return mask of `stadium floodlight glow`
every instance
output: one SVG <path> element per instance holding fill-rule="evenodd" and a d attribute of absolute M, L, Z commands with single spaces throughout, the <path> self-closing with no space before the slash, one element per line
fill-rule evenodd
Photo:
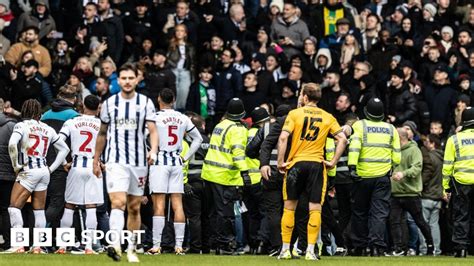
<path fill-rule="evenodd" d="M 81 244 L 86 245 L 96 243 L 104 238 L 108 245 L 117 245 L 130 244 L 134 235 L 136 235 L 135 244 L 141 244 L 141 234 L 145 234 L 145 230 L 135 230 L 131 231 L 127 230 L 123 230 L 119 232 L 111 230 L 105 233 L 100 230 L 85 230 L 81 232 Z M 33 228 L 33 246 L 42 247 L 51 247 L 53 243 L 53 232 L 52 228 Z M 71 247 L 76 246 L 75 228 L 58 228 L 55 230 L 56 234 L 56 246 L 63 247 Z M 30 228 L 11 228 L 10 231 L 11 238 L 10 239 L 10 245 L 13 247 L 17 247 L 30 246 Z"/>

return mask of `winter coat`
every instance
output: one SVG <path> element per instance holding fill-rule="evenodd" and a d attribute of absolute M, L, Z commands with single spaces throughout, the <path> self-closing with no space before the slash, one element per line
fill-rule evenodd
<path fill-rule="evenodd" d="M 16 177 L 13 169 L 11 160 L 9 155 L 8 146 L 9 140 L 12 133 L 15 125 L 17 121 L 13 118 L 8 117 L 4 113 L 0 113 L 0 137 L 1 135 L 0 142 L 0 180 L 9 181 L 15 181 Z"/>
<path fill-rule="evenodd" d="M 169 67 L 161 68 L 154 66 L 150 66 L 147 70 L 145 76 L 145 82 L 147 85 L 141 93 L 142 93 L 151 99 L 157 109 L 159 106 L 157 100 L 159 94 L 162 89 L 167 88 L 171 89 L 176 94 L 176 78 L 174 74 Z"/>
<path fill-rule="evenodd" d="M 416 100 L 414 96 L 410 91 L 408 85 L 404 82 L 401 89 L 397 89 L 389 86 L 388 91 L 385 104 L 386 108 L 386 114 L 395 116 L 394 124 L 399 125 L 403 124 L 406 120 L 413 120 L 417 112 Z"/>
<path fill-rule="evenodd" d="M 442 181 L 443 177 L 442 173 L 443 161 L 443 151 L 440 149 L 435 149 L 429 152 L 426 148 L 422 148 L 423 160 L 423 164 L 422 177 L 423 185 L 422 198 L 436 200 L 441 200 L 443 196 L 443 192 Z"/>
<path fill-rule="evenodd" d="M 440 85 L 434 84 L 430 84 L 423 89 L 425 99 L 428 105 L 430 111 L 430 115 L 431 121 L 441 121 L 445 130 L 446 134 L 454 123 L 454 110 L 456 106 L 458 93 L 450 84 Z"/>
<path fill-rule="evenodd" d="M 231 66 L 227 68 L 222 68 L 216 72 L 212 81 L 213 85 L 216 90 L 216 112 L 219 113 L 225 112 L 227 109 L 227 105 L 230 99 L 234 98 L 239 96 L 243 89 L 243 85 L 242 78 L 241 74 L 234 68 Z"/>
<path fill-rule="evenodd" d="M 282 17 L 278 17 L 278 19 L 273 22 L 271 28 L 271 38 L 274 42 L 278 42 L 281 37 L 287 37 L 291 39 L 294 43 L 293 45 L 283 45 L 282 47 L 287 57 L 290 58 L 294 55 L 299 54 L 304 44 L 304 39 L 310 36 L 308 28 L 305 22 L 299 19 L 300 18 L 295 18 L 292 22 L 288 24 L 284 21 Z"/>
<path fill-rule="evenodd" d="M 20 15 L 18 19 L 17 26 L 17 32 L 19 33 L 25 28 L 30 26 L 34 26 L 40 28 L 39 35 L 39 39 L 42 39 L 48 35 L 52 31 L 56 30 L 56 24 L 53 17 L 49 13 L 49 7 L 41 20 L 35 9 L 29 12 L 26 12 Z"/>
<path fill-rule="evenodd" d="M 399 165 L 395 167 L 394 172 L 403 172 L 403 178 L 399 181 L 391 181 L 392 193 L 392 197 L 413 197 L 420 196 L 422 191 L 422 179 L 421 175 L 423 162 L 423 157 L 421 151 L 417 145 L 415 141 L 411 141 L 405 145 L 401 147 L 402 159 Z"/>
<path fill-rule="evenodd" d="M 39 66 L 39 72 L 43 77 L 47 77 L 50 73 L 52 68 L 51 58 L 48 50 L 43 46 L 38 43 L 31 44 L 31 45 L 25 42 L 20 42 L 11 46 L 5 55 L 5 60 L 11 64 L 15 66 L 19 64 L 21 60 L 21 56 L 27 51 L 32 51 L 34 55 L 34 59 L 38 62 Z"/>

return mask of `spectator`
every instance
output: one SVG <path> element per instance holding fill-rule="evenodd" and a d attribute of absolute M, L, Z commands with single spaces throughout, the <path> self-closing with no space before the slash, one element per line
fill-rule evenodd
<path fill-rule="evenodd" d="M 18 65 L 22 58 L 23 53 L 27 51 L 31 51 L 34 55 L 34 59 L 38 62 L 39 66 L 39 73 L 44 77 L 48 77 L 51 71 L 51 58 L 49 53 L 46 48 L 39 44 L 39 29 L 34 26 L 30 26 L 23 29 L 24 37 L 22 37 L 20 42 L 13 44 L 6 54 L 4 59 L 8 62 L 13 65 Z"/>
<path fill-rule="evenodd" d="M 6 22 L 4 20 L 0 18 L 0 55 L 3 57 L 9 49 L 10 47 L 11 42 L 10 41 L 7 37 L 3 35 L 2 31 L 4 30 Z M 2 5 L 0 3 L 0 10 L 2 7 Z M 1 10 L 0 11 L 1 14 Z"/>
<path fill-rule="evenodd" d="M 429 107 L 430 112 L 430 116 L 432 120 L 436 120 L 442 122 L 443 128 L 449 130 L 454 123 L 454 111 L 456 104 L 457 97 L 457 93 L 450 83 L 448 76 L 448 70 L 446 65 L 440 65 L 435 69 L 432 83 L 427 86 L 424 90 L 424 96 Z M 446 135 L 448 132 L 443 133 Z"/>
<path fill-rule="evenodd" d="M 10 8 L 10 0 L 1 0 L 0 3 L 0 18 L 4 23 L 2 29 L 4 35 L 8 38 L 10 42 L 14 42 L 15 41 L 16 29 L 17 20 L 16 20 L 14 15 L 11 9 Z M 7 48 L 5 51 L 8 50 Z"/>
<path fill-rule="evenodd" d="M 314 63 L 315 69 L 316 67 L 317 72 L 321 77 L 325 76 L 328 70 L 330 70 L 333 64 L 332 57 L 330 50 L 327 48 L 320 48 L 317 53 L 316 55 L 316 59 Z"/>
<path fill-rule="evenodd" d="M 408 84 L 404 80 L 404 74 L 402 69 L 398 68 L 393 71 L 389 87 L 387 89 L 387 97 L 385 103 L 387 107 L 387 122 L 392 123 L 397 126 L 402 125 L 405 121 L 414 119 L 417 112 L 416 101 L 415 97 L 410 91 Z"/>
<path fill-rule="evenodd" d="M 280 62 L 278 57 L 277 56 L 273 54 L 269 54 L 266 59 L 265 64 L 266 70 L 271 73 L 274 79 L 275 83 L 278 83 L 279 81 L 287 78 L 287 74 L 283 71 L 281 65 L 280 67 Z"/>
<path fill-rule="evenodd" d="M 350 30 L 350 22 L 347 18 L 342 18 L 337 20 L 336 27 L 336 32 L 326 36 L 321 40 L 320 44 L 320 48 L 327 48 L 331 50 L 331 55 L 333 59 L 339 61 L 341 56 L 340 51 L 341 53 L 341 47 L 345 40 L 345 35 L 352 33 Z"/>
<path fill-rule="evenodd" d="M 258 83 L 258 89 L 261 94 L 265 97 L 270 96 L 276 94 L 275 90 L 277 90 L 275 81 L 274 81 L 272 73 L 265 69 L 265 55 L 258 53 L 253 56 L 250 64 L 251 66 L 251 71 L 257 75 Z M 250 109 L 251 112 L 254 109 Z M 244 103 L 245 105 L 245 100 Z"/>
<path fill-rule="evenodd" d="M 114 15 L 112 10 L 110 7 L 110 0 L 99 0 L 98 3 L 99 18 L 104 29 L 104 37 L 103 41 L 107 43 L 108 47 L 107 52 L 114 62 L 121 62 L 121 56 L 123 48 L 124 39 L 124 35 L 123 26 L 121 20 L 118 16 Z"/>
<path fill-rule="evenodd" d="M 402 159 L 399 166 L 395 167 L 394 172 L 391 177 L 392 191 L 391 201 L 390 222 L 392 236 L 394 244 L 394 249 L 390 255 L 397 256 L 404 255 L 406 247 L 402 240 L 402 225 L 405 221 L 406 217 L 404 211 L 408 212 L 413 218 L 425 237 L 428 251 L 427 252 L 428 255 L 434 255 L 434 251 L 433 240 L 430 227 L 425 221 L 423 217 L 422 206 L 420 197 L 422 190 L 422 183 L 421 174 L 423 161 L 421 152 L 416 143 L 409 140 L 407 132 L 403 128 L 398 128 L 399 135 L 402 154 Z"/>
<path fill-rule="evenodd" d="M 433 238 L 434 250 L 434 255 L 440 255 L 441 251 L 440 247 L 441 239 L 439 224 L 439 213 L 442 206 L 443 193 L 442 180 L 443 151 L 441 149 L 441 142 L 439 136 L 430 133 L 423 142 L 424 148 L 421 149 L 423 157 L 422 179 L 423 183 L 422 198 L 423 215 L 426 222 L 429 224 Z M 424 238 L 420 232 L 420 254 L 425 255 L 427 254 L 427 248 L 425 244 Z"/>
<path fill-rule="evenodd" d="M 215 122 L 219 121 L 223 114 L 225 113 L 229 100 L 240 95 L 242 91 L 242 76 L 237 70 L 232 67 L 236 54 L 234 50 L 229 48 L 223 50 L 221 57 L 221 62 L 218 66 L 213 79 L 213 84 L 216 91 L 216 111 Z"/>
<path fill-rule="evenodd" d="M 24 102 L 29 99 L 38 99 L 41 97 L 42 87 L 41 81 L 36 76 L 39 66 L 36 60 L 33 59 L 28 61 L 21 66 L 21 73 L 19 74 L 17 70 L 13 69 L 10 70 L 10 77 L 12 81 L 12 90 L 11 101 L 12 107 L 16 110 L 20 110 Z"/>
<path fill-rule="evenodd" d="M 118 83 L 118 77 L 116 71 L 117 68 L 114 62 L 111 58 L 107 58 L 100 63 L 101 69 L 101 74 L 109 79 L 109 85 L 110 83 L 109 90 L 110 94 L 113 95 L 119 92 L 120 91 L 120 87 Z M 91 92 L 95 93 L 96 92 L 95 83 L 94 81 L 91 85 Z"/>
<path fill-rule="evenodd" d="M 56 44 L 55 48 L 52 52 L 52 70 L 49 81 L 52 86 L 52 91 L 55 96 L 58 92 L 60 87 L 65 84 L 68 78 L 71 71 L 71 61 L 72 63 L 71 55 L 71 51 L 69 48 L 68 44 L 65 39 L 59 39 Z"/>
<path fill-rule="evenodd" d="M 372 13 L 367 16 L 365 29 L 362 31 L 361 36 L 362 42 L 361 44 L 364 51 L 369 51 L 376 42 L 377 44 L 380 28 L 380 19 L 376 14 L 372 14 Z"/>
<path fill-rule="evenodd" d="M 328 112 L 334 115 L 336 112 L 336 103 L 339 97 L 343 92 L 342 88 L 341 88 L 339 83 L 340 77 L 339 73 L 335 71 L 331 72 L 327 72 L 323 84 L 321 84 L 322 90 L 322 95 L 321 99 L 318 103 L 318 106 Z"/>
<path fill-rule="evenodd" d="M 179 23 L 174 30 L 174 36 L 171 38 L 167 56 L 169 65 L 172 69 L 176 77 L 176 110 L 184 110 L 186 106 L 186 102 L 188 95 L 192 76 L 194 76 L 195 51 L 193 45 L 187 42 L 187 29 L 185 25 Z"/>
<path fill-rule="evenodd" d="M 216 98 L 216 91 L 211 82 L 213 76 L 212 69 L 208 67 L 209 68 L 202 68 L 199 72 L 199 80 L 192 85 L 191 85 L 187 99 L 186 110 L 193 112 L 200 115 L 208 124 L 208 126 L 212 126 L 211 122 L 212 118 L 215 114 Z"/>
<path fill-rule="evenodd" d="M 303 48 L 303 40 L 310 36 L 306 23 L 300 19 L 297 15 L 297 10 L 296 5 L 292 2 L 285 2 L 282 14 L 272 23 L 271 30 L 271 34 L 272 40 L 280 45 L 283 49 L 287 57 L 290 58 L 292 55 L 299 54 L 301 49 Z"/>
<path fill-rule="evenodd" d="M 148 36 L 153 32 L 156 33 L 156 30 L 153 30 L 153 21 L 148 11 L 148 7 L 146 1 L 140 0 L 141 1 L 136 1 L 136 5 L 134 11 L 131 15 L 127 16 L 123 19 L 125 39 L 125 45 L 124 50 L 126 55 L 130 56 L 134 54 L 136 49 L 142 45 L 143 39 Z M 125 60 L 129 58 L 124 58 Z"/>
<path fill-rule="evenodd" d="M 187 34 L 189 43 L 193 45 L 194 47 L 198 47 L 197 38 L 198 40 L 197 31 L 199 20 L 194 12 L 190 12 L 190 5 L 188 1 L 182 0 L 178 0 L 176 3 L 176 10 L 175 8 L 176 13 L 168 15 L 166 24 L 163 28 L 163 32 L 169 36 L 175 36 L 174 30 L 177 25 L 184 25 L 187 30 Z"/>
<path fill-rule="evenodd" d="M 263 91 L 259 89 L 260 84 L 258 82 L 258 78 L 255 73 L 249 72 L 243 76 L 243 85 L 244 89 L 240 97 L 242 99 L 247 116 L 249 116 L 255 108 L 260 106 L 263 103 L 267 102 L 267 98 Z"/>
<path fill-rule="evenodd" d="M 158 96 L 160 91 L 165 88 L 168 88 L 172 90 L 176 93 L 176 77 L 172 71 L 167 64 L 166 52 L 162 50 L 156 50 L 153 55 L 152 64 L 147 68 L 145 76 L 145 83 L 149 85 L 141 92 L 150 98 L 155 105 L 156 108 L 158 108 Z"/>
<path fill-rule="evenodd" d="M 343 5 L 342 1 L 332 0 L 325 0 L 322 5 L 316 7 L 311 13 L 311 19 L 314 24 L 314 31 L 310 32 L 319 39 L 326 36 L 336 33 L 337 21 L 342 18 L 348 19 L 350 27 L 355 26 L 354 19 L 349 9 Z"/>
<path fill-rule="evenodd" d="M 343 122 L 345 121 L 347 117 L 351 115 L 355 116 L 350 108 L 351 106 L 351 100 L 350 95 L 346 92 L 342 92 L 337 99 L 336 103 L 335 104 L 335 109 L 334 116 L 337 120 L 339 124 L 344 124 Z"/>
<path fill-rule="evenodd" d="M 33 8 L 30 12 L 26 12 L 21 15 L 18 19 L 17 26 L 17 35 L 19 35 L 26 29 L 30 27 L 37 27 L 39 30 L 38 35 L 38 39 L 43 43 L 45 37 L 52 38 L 52 32 L 56 32 L 56 24 L 52 16 L 50 15 L 49 4 L 47 0 L 36 0 Z"/>

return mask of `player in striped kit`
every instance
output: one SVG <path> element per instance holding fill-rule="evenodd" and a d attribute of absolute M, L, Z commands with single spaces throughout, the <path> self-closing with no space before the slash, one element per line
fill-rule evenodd
<path fill-rule="evenodd" d="M 105 151 L 107 187 L 111 204 L 110 221 L 110 230 L 114 231 L 116 235 L 121 233 L 125 225 L 124 214 L 126 206 L 128 215 L 127 230 L 140 230 L 141 221 L 140 210 L 141 201 L 148 172 L 148 164 L 154 164 L 158 147 L 158 137 L 155 122 L 155 109 L 151 100 L 143 95 L 136 93 L 135 89 L 138 83 L 138 70 L 133 64 L 125 64 L 118 71 L 118 82 L 121 88 L 121 92 L 108 98 L 102 105 L 100 118 L 102 123 L 97 139 L 93 165 L 95 176 L 101 176 L 100 157 L 107 143 L 107 147 Z M 133 235 L 128 247 L 127 256 L 129 262 L 140 262 L 135 252 L 137 235 Z M 117 261 L 121 259 L 121 248 L 119 242 L 107 247 L 108 256 Z M 150 135 L 151 150 L 146 154 L 145 137 L 145 126 L 149 129 Z"/>
<path fill-rule="evenodd" d="M 96 96 L 90 95 L 83 100 L 84 108 L 84 114 L 74 118 L 65 122 L 59 134 L 63 140 L 70 138 L 72 162 L 67 178 L 65 196 L 65 207 L 61 222 L 61 228 L 68 228 L 72 226 L 73 222 L 74 208 L 78 205 L 85 205 L 86 209 L 86 218 L 85 222 L 87 230 L 96 230 L 97 226 L 96 206 L 104 203 L 102 180 L 94 175 L 92 163 L 95 150 L 94 148 L 101 123 L 97 117 L 98 109 L 100 102 Z M 92 243 L 86 243 L 84 254 L 96 254 L 92 248 Z M 61 247 L 55 252 L 63 255 L 66 251 L 66 247 Z"/>
<path fill-rule="evenodd" d="M 175 244 L 175 253 L 178 255 L 185 255 L 182 246 L 184 237 L 185 225 L 185 219 L 182 202 L 182 194 L 184 193 L 183 174 L 183 163 L 193 156 L 200 146 L 202 138 L 198 130 L 187 116 L 172 109 L 175 101 L 175 96 L 172 90 L 168 89 L 164 89 L 160 92 L 158 100 L 161 110 L 157 113 L 156 122 L 159 138 L 159 145 L 160 149 L 156 163 L 150 167 L 150 181 L 149 186 L 152 197 L 154 209 L 153 224 L 153 247 L 146 253 L 152 255 L 161 253 L 161 239 L 162 233 L 165 223 L 165 206 L 166 194 L 171 194 L 170 198 L 174 216 Z M 184 157 L 181 156 L 182 144 L 185 133 L 193 140 L 189 150 Z"/>
<path fill-rule="evenodd" d="M 32 204 L 35 220 L 35 228 L 44 228 L 46 224 L 45 210 L 46 194 L 50 178 L 50 173 L 60 166 L 68 154 L 69 150 L 66 144 L 56 133 L 54 129 L 39 121 L 41 116 L 41 105 L 37 100 L 31 99 L 22 104 L 21 115 L 23 121 L 15 125 L 15 127 L 9 142 L 9 153 L 12 163 L 13 168 L 18 175 L 12 190 L 9 211 L 11 226 L 14 228 L 23 228 L 23 222 L 21 210 L 30 196 L 32 196 Z M 48 167 L 46 163 L 46 156 L 48 149 L 51 143 L 57 151 L 57 156 L 52 165 Z M 13 253 L 25 253 L 24 247 L 13 247 L 7 251 Z M 40 247 L 33 247 L 32 253 L 37 254 L 44 253 Z"/>

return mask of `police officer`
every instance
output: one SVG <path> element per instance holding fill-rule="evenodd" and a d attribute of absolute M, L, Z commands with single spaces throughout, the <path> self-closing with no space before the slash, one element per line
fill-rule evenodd
<path fill-rule="evenodd" d="M 234 201 L 239 200 L 239 186 L 251 187 L 252 183 L 248 170 L 245 153 L 245 149 L 247 142 L 248 130 L 240 121 L 245 115 L 244 105 L 241 100 L 237 98 L 233 98 L 229 102 L 226 114 L 224 118 L 214 129 L 212 133 L 208 152 L 205 158 L 202 173 L 202 178 L 207 181 L 206 186 L 212 196 L 213 205 L 213 210 L 215 221 L 214 227 L 216 235 L 216 254 L 234 255 L 235 243 L 235 237 L 233 228 L 235 219 L 234 210 Z"/>
<path fill-rule="evenodd" d="M 400 142 L 397 130 L 390 124 L 383 122 L 384 116 L 384 109 L 382 101 L 377 98 L 371 98 L 364 108 L 366 119 L 355 122 L 353 126 L 353 133 L 349 147 L 348 163 L 354 183 L 352 197 L 353 201 L 351 221 L 352 225 L 351 229 L 352 243 L 354 247 L 353 255 L 368 255 L 366 250 L 370 247 L 370 256 L 382 256 L 387 244 L 384 242 L 386 223 L 390 210 L 389 206 L 391 190 L 390 175 L 392 167 L 399 164 L 401 159 Z"/>
<path fill-rule="evenodd" d="M 264 238 L 261 228 L 262 216 L 262 197 L 263 191 L 261 182 L 262 176 L 260 172 L 260 161 L 257 159 L 253 159 L 248 157 L 246 158 L 252 185 L 248 190 L 244 191 L 243 200 L 248 210 L 248 243 L 250 247 L 250 254 L 256 254 L 261 252 L 262 241 Z M 252 125 L 248 132 L 248 143 L 250 143 L 257 133 L 260 128 L 264 129 L 264 131 L 268 132 L 270 127 L 270 117 L 266 109 L 257 106 L 251 113 Z"/>
<path fill-rule="evenodd" d="M 453 233 L 452 240 L 455 245 L 455 257 L 466 257 L 467 253 L 467 249 L 470 243 L 470 221 L 470 217 L 473 215 L 471 207 L 474 203 L 474 108 L 469 107 L 462 112 L 462 130 L 458 133 L 450 137 L 447 142 L 444 157 L 444 161 L 442 173 L 444 177 L 443 182 L 443 186 L 446 190 L 450 188 L 450 182 L 451 186 L 453 227 Z M 445 198 L 449 198 L 446 194 Z"/>

